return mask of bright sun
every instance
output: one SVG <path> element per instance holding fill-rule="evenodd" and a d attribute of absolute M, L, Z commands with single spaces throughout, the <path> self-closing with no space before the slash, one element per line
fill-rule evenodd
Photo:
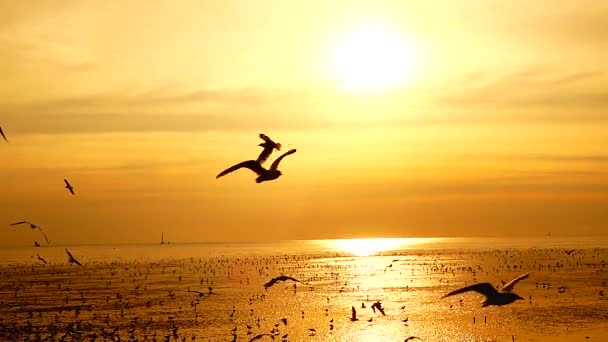
<path fill-rule="evenodd" d="M 366 28 L 348 34 L 340 39 L 334 49 L 332 59 L 332 69 L 335 77 L 346 87 L 353 90 L 382 90 L 395 87 L 404 82 L 413 73 L 412 56 L 412 50 L 401 37 L 393 32 L 379 28 Z"/>

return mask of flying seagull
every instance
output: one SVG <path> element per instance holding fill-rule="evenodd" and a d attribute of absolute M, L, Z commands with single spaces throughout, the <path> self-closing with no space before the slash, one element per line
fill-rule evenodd
<path fill-rule="evenodd" d="M 218 178 L 244 167 L 249 169 L 256 173 L 258 176 L 256 179 L 256 183 L 259 183 L 276 179 L 283 174 L 278 169 L 279 164 L 283 158 L 287 156 L 296 152 L 296 149 L 293 149 L 280 156 L 273 162 L 271 166 L 268 170 L 262 167 L 260 163 L 254 160 L 250 160 L 242 162 L 231 167 L 223 171 L 215 177 Z"/>
<path fill-rule="evenodd" d="M 0 134 L 7 143 L 8 141 L 1 127 L 0 128 Z M 279 146 L 280 148 L 280 145 Z"/>
<path fill-rule="evenodd" d="M 374 313 L 376 312 L 376 308 L 384 317 L 386 315 L 382 306 L 381 302 L 380 301 L 376 301 L 371 307 Z"/>
<path fill-rule="evenodd" d="M 73 195 L 75 195 L 73 186 L 69 183 L 67 179 L 64 179 L 65 185 L 66 183 L 65 188 L 69 190 L 69 192 Z"/>
<path fill-rule="evenodd" d="M 47 264 L 47 261 L 39 255 L 37 255 L 37 259 L 41 261 L 45 264 Z"/>
<path fill-rule="evenodd" d="M 352 306 L 351 309 L 351 316 L 350 320 L 353 321 L 358 321 L 357 314 L 356 310 L 354 306 Z"/>
<path fill-rule="evenodd" d="M 454 295 L 470 291 L 475 291 L 485 296 L 486 298 L 482 303 L 482 307 L 493 305 L 497 305 L 499 306 L 509 304 L 517 300 L 521 300 L 525 299 L 514 293 L 512 291 L 517 282 L 527 278 L 530 274 L 526 273 L 514 279 L 505 285 L 499 290 L 498 290 L 488 283 L 480 283 L 468 286 L 451 292 L 444 296 L 443 298 Z"/>
<path fill-rule="evenodd" d="M 418 337 L 414 336 L 409 336 L 411 337 L 406 338 L 404 342 L 413 341 L 415 339 L 417 339 L 421 341 L 423 340 Z"/>
<path fill-rule="evenodd" d="M 256 161 L 257 162 L 261 164 L 265 162 L 275 148 L 278 152 L 281 148 L 281 144 L 277 143 L 272 140 L 266 135 L 262 133 L 258 135 L 263 141 L 264 139 L 264 143 L 259 143 L 261 144 L 257 145 L 263 147 L 263 151 L 261 153 L 258 157 Z"/>
<path fill-rule="evenodd" d="M 284 281 L 291 280 L 296 282 L 300 282 L 300 281 L 292 277 L 282 275 L 272 279 L 265 284 L 264 285 L 265 288 L 268 288 L 272 286 L 276 283 L 280 281 Z"/>
<path fill-rule="evenodd" d="M 66 247 L 65 249 L 66 253 L 67 253 L 69 258 L 68 262 L 70 263 L 74 263 L 82 267 L 84 266 L 77 260 L 74 257 Z"/>
<path fill-rule="evenodd" d="M 14 226 L 24 224 L 29 224 L 31 229 L 37 229 L 40 231 L 48 245 L 48 243 L 50 243 L 47 237 L 40 226 L 37 225 L 29 222 L 27 221 L 21 221 L 19 222 L 18 222 L 10 224 L 10 226 Z"/>

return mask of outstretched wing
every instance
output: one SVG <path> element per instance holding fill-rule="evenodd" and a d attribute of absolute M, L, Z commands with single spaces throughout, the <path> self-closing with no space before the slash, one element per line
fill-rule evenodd
<path fill-rule="evenodd" d="M 44 232 L 41 227 L 37 226 L 36 229 L 38 229 L 40 231 L 44 238 L 47 244 L 49 244 L 50 243 L 48 238 Z"/>
<path fill-rule="evenodd" d="M 8 141 L 1 127 L 0 128 L 0 134 L 7 143 Z"/>
<path fill-rule="evenodd" d="M 66 183 L 66 188 L 69 190 L 72 195 L 75 195 L 73 189 L 73 188 L 70 183 L 69 183 L 67 179 L 64 179 L 65 185 Z"/>
<path fill-rule="evenodd" d="M 276 143 L 269 138 L 269 137 L 264 134 L 260 134 L 259 137 L 265 141 L 265 143 L 259 145 L 264 148 L 263 150 L 256 160 L 257 162 L 261 164 L 265 162 L 268 158 L 274 149 L 280 150 L 281 146 L 281 144 L 280 143 Z"/>
<path fill-rule="evenodd" d="M 280 162 L 285 157 L 296 152 L 298 150 L 294 149 L 292 149 L 277 158 L 272 164 L 270 168 L 272 170 L 277 170 Z"/>
<path fill-rule="evenodd" d="M 29 222 L 25 221 L 21 221 L 19 222 L 18 222 L 10 224 L 10 226 L 12 226 L 24 224 L 30 224 Z"/>
<path fill-rule="evenodd" d="M 526 273 L 512 280 L 508 283 L 502 287 L 501 291 L 505 292 L 509 292 L 513 290 L 514 287 L 517 283 L 518 282 L 529 277 L 529 273 Z"/>
<path fill-rule="evenodd" d="M 479 293 L 489 298 L 496 296 L 498 292 L 491 284 L 487 283 L 479 283 L 462 288 L 451 292 L 445 295 L 443 298 L 454 295 L 464 293 L 470 291 L 474 291 Z"/>
<path fill-rule="evenodd" d="M 79 261 L 74 258 L 72 254 L 71 254 L 67 248 L 65 248 L 65 250 L 67 253 L 70 259 L 70 262 L 73 262 L 82 267 L 83 266 Z"/>
<path fill-rule="evenodd" d="M 277 278 L 274 278 L 272 279 L 265 284 L 264 285 L 265 288 L 268 288 L 274 285 L 278 280 Z"/>
<path fill-rule="evenodd" d="M 256 174 L 261 175 L 265 173 L 266 171 L 259 163 L 253 160 L 248 160 L 235 165 L 223 171 L 215 177 L 219 178 L 227 174 L 237 170 L 244 167 L 249 169 L 256 173 Z"/>

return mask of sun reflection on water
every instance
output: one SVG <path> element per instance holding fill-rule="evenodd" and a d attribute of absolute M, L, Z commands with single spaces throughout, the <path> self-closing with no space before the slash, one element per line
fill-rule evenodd
<path fill-rule="evenodd" d="M 408 248 L 423 243 L 429 239 L 417 238 L 364 238 L 362 239 L 345 239 L 331 240 L 332 246 L 342 252 L 353 254 L 355 256 L 367 256 L 376 254 L 382 252 L 398 249 Z"/>

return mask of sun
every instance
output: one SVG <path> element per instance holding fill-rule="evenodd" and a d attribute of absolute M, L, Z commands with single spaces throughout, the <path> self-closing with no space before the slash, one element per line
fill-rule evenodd
<path fill-rule="evenodd" d="M 383 90 L 393 88 L 405 82 L 413 72 L 412 50 L 405 40 L 395 32 L 379 27 L 368 27 L 353 31 L 339 38 L 332 52 L 331 65 L 333 76 L 345 87 L 352 90 Z"/>

